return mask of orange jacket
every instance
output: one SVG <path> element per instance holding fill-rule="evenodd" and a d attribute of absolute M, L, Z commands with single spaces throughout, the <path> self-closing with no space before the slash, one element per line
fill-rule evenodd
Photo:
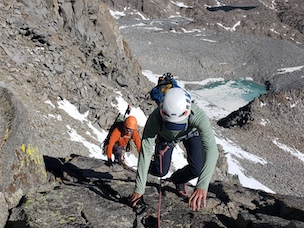
<path fill-rule="evenodd" d="M 114 129 L 109 139 L 109 141 L 106 149 L 107 157 L 108 158 L 112 158 L 112 153 L 114 144 L 117 143 L 119 144 L 117 145 L 124 147 L 125 149 L 132 136 L 132 138 L 135 143 L 138 153 L 139 153 L 141 145 L 140 136 L 139 137 L 139 132 L 135 128 L 132 135 L 126 135 L 126 133 L 124 131 L 124 127 L 120 128 L 121 127 L 118 127 Z"/>

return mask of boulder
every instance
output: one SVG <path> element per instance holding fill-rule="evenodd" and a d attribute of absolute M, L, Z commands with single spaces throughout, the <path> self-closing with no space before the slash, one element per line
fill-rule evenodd
<path fill-rule="evenodd" d="M 1 122 L 0 127 L 2 134 L 0 149 L 0 168 L 1 166 L 0 184 L 1 200 L 5 199 L 8 209 L 15 207 L 19 204 L 21 199 L 27 194 L 34 192 L 42 185 L 46 183 L 47 171 L 46 173 L 43 157 L 39 150 L 39 142 L 37 142 L 33 136 L 35 133 L 35 128 L 32 123 L 29 111 L 12 91 L 2 85 L 0 88 L 0 112 Z M 7 213 L 3 213 L 4 216 Z"/>

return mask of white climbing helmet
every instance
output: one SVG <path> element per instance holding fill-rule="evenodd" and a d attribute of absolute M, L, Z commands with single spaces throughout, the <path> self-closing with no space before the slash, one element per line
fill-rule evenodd
<path fill-rule="evenodd" d="M 172 88 L 168 90 L 168 91 L 165 95 L 160 105 L 160 113 L 162 117 L 164 120 L 172 123 L 176 123 L 180 122 L 184 120 L 190 115 L 191 109 L 191 99 L 188 93 L 182 89 L 180 88 Z"/>

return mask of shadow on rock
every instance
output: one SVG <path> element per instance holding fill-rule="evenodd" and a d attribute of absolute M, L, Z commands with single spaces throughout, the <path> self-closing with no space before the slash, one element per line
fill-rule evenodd
<path fill-rule="evenodd" d="M 207 10 L 212 12 L 216 12 L 217 11 L 222 10 L 226 12 L 238 9 L 243 10 L 251 10 L 257 8 L 256 6 L 242 6 L 244 7 L 238 6 L 221 6 L 217 7 L 207 7 Z"/>
<path fill-rule="evenodd" d="M 87 187 L 88 189 L 105 198 L 112 201 L 119 202 L 124 204 L 129 205 L 127 197 L 121 197 L 118 191 L 114 190 L 111 186 L 111 182 L 114 180 L 130 182 L 130 179 L 126 179 L 114 178 L 113 175 L 108 172 L 104 172 L 96 171 L 102 165 L 106 167 L 106 165 L 104 165 L 105 161 L 100 164 L 98 159 L 91 159 L 91 165 L 89 161 L 87 161 L 91 158 L 84 158 L 84 157 L 72 154 L 69 158 L 59 158 L 44 156 L 44 159 L 47 171 L 51 173 L 55 176 L 56 180 L 66 185 Z M 81 164 L 85 164 L 86 168 L 80 168 Z M 78 162 L 79 166 L 76 165 Z"/>

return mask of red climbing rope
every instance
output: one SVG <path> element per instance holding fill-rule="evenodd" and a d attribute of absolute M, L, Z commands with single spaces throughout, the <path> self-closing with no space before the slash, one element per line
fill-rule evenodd
<path fill-rule="evenodd" d="M 161 214 L 160 216 L 161 208 L 162 192 L 162 178 L 160 177 L 159 191 L 159 195 L 158 210 L 158 228 L 160 228 Z M 162 176 L 162 158 L 164 154 L 169 148 L 168 144 L 164 149 L 159 151 L 159 155 L 160 167 L 160 176 Z"/>
<path fill-rule="evenodd" d="M 159 195 L 158 210 L 158 228 L 162 227 L 160 225 L 161 218 L 160 211 L 161 213 L 161 208 L 162 192 L 162 180 L 160 177 L 159 191 Z M 162 173 L 162 155 L 159 155 L 160 163 L 160 173 Z"/>

